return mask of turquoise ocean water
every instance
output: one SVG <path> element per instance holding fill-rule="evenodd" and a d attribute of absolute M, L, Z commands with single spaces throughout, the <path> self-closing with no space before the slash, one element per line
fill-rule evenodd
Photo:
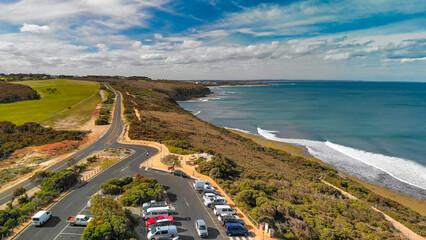
<path fill-rule="evenodd" d="M 180 105 L 200 118 L 219 126 L 237 129 L 262 136 L 268 139 L 290 143 L 305 147 L 309 153 L 348 174 L 411 196 L 426 200 L 426 83 L 376 82 L 273 81 L 270 86 L 256 86 L 214 87 L 210 89 L 218 94 L 194 101 L 179 102 Z"/>

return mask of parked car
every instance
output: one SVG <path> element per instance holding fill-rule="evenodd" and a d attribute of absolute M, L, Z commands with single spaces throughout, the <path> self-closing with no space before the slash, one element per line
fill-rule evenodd
<path fill-rule="evenodd" d="M 248 229 L 245 228 L 245 227 L 238 223 L 226 223 L 224 227 L 224 231 L 227 235 L 232 236 L 247 236 L 249 233 Z"/>
<path fill-rule="evenodd" d="M 205 201 L 207 199 L 215 198 L 217 195 L 214 193 L 205 193 L 203 196 L 203 200 Z"/>
<path fill-rule="evenodd" d="M 93 218 L 86 215 L 79 215 L 75 216 L 70 216 L 64 221 L 71 224 L 70 225 L 74 226 L 75 225 L 83 226 L 87 226 L 87 225 Z"/>
<path fill-rule="evenodd" d="M 216 191 L 214 187 L 211 185 L 204 185 L 204 190 L 213 190 L 215 192 Z"/>
<path fill-rule="evenodd" d="M 177 236 L 177 230 L 176 226 L 172 225 L 167 225 L 169 226 L 162 226 L 154 228 L 149 232 L 148 231 L 147 238 L 149 240 L 156 240 L 162 238 L 172 238 Z"/>
<path fill-rule="evenodd" d="M 159 216 L 169 216 L 171 211 L 175 210 L 175 208 L 170 206 L 166 206 L 168 207 L 157 207 L 149 208 L 145 210 L 143 210 L 143 219 L 148 220 L 146 219 L 153 218 Z"/>
<path fill-rule="evenodd" d="M 173 223 L 174 220 L 172 216 L 159 216 L 151 218 L 146 221 L 146 226 L 148 226 L 148 227 L 152 224 L 154 224 L 158 222 L 158 221 L 165 220 L 171 221 Z"/>
<path fill-rule="evenodd" d="M 142 209 L 145 210 L 149 208 L 156 207 L 162 207 L 166 206 L 166 202 L 165 201 L 157 202 L 156 200 L 152 200 L 152 201 L 144 203 L 143 202 Z"/>
<path fill-rule="evenodd" d="M 213 210 L 216 205 L 226 205 L 227 202 L 225 197 L 218 197 L 214 198 L 211 202 L 205 202 L 208 204 L 204 204 L 208 207 L 211 207 Z"/>
<path fill-rule="evenodd" d="M 195 226 L 197 233 L 199 237 L 208 237 L 208 230 L 204 220 L 200 219 L 199 219 L 195 221 Z"/>
<path fill-rule="evenodd" d="M 216 205 L 214 208 L 214 214 L 217 216 L 221 214 L 228 213 L 232 214 L 236 214 L 236 212 L 231 206 L 227 205 Z"/>
<path fill-rule="evenodd" d="M 32 218 L 32 224 L 35 226 L 42 226 L 44 224 L 51 218 L 52 214 L 50 211 L 38 211 Z"/>
<path fill-rule="evenodd" d="M 228 216 L 236 216 L 234 213 L 230 212 L 229 213 L 225 213 L 219 214 L 217 216 L 219 221 L 221 222 L 223 217 Z"/>
<path fill-rule="evenodd" d="M 234 215 L 226 215 L 221 217 L 221 223 L 223 227 L 226 223 L 238 223 L 245 227 L 246 225 L 245 221 L 239 218 L 238 216 Z"/>
<path fill-rule="evenodd" d="M 152 224 L 150 224 L 148 228 L 150 232 L 153 228 L 157 227 L 164 226 L 172 225 L 173 221 L 172 219 L 162 219 L 160 220 L 159 220 Z"/>
<path fill-rule="evenodd" d="M 171 173 L 172 175 L 179 176 L 183 178 L 185 178 L 189 176 L 184 172 L 180 170 L 173 170 Z"/>
<path fill-rule="evenodd" d="M 205 189 L 201 191 L 201 194 L 204 195 L 207 193 L 212 193 L 216 194 L 216 190 L 212 188 L 207 188 L 209 189 Z"/>
<path fill-rule="evenodd" d="M 204 186 L 207 185 L 211 185 L 210 183 L 204 180 L 195 180 L 193 184 L 195 190 L 200 191 L 204 190 Z"/>

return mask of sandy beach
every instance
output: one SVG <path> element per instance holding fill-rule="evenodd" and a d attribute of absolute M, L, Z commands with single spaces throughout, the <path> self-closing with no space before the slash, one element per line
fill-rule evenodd
<path fill-rule="evenodd" d="M 361 184 L 375 193 L 395 201 L 401 204 L 410 208 L 424 216 L 426 215 L 426 202 L 420 199 L 415 198 L 402 194 L 393 191 L 387 188 L 372 184 L 351 176 L 344 174 L 349 178 Z M 329 166 L 319 159 L 314 157 L 305 151 L 305 149 L 289 144 L 281 142 L 266 139 L 260 136 L 252 134 L 248 134 L 243 132 L 231 129 L 227 129 L 240 135 L 251 139 L 262 146 L 269 147 L 285 151 L 292 154 L 292 155 L 299 156 L 312 160 L 324 165 Z"/>

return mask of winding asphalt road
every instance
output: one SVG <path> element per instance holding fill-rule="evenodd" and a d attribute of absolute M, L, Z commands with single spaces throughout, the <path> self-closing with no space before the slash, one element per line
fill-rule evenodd
<path fill-rule="evenodd" d="M 72 191 L 53 206 L 50 210 L 52 213 L 52 218 L 42 227 L 29 226 L 15 239 L 41 239 L 45 240 L 52 239 L 81 239 L 84 228 L 70 225 L 64 221 L 68 216 L 80 214 L 90 214 L 86 205 L 91 196 L 99 190 L 99 186 L 111 178 L 120 178 L 126 176 L 133 176 L 137 173 L 150 178 L 155 177 L 158 181 L 165 188 L 169 202 L 175 207 L 176 211 L 171 214 L 174 216 L 174 224 L 177 226 L 180 238 L 186 240 L 200 239 L 197 235 L 194 225 L 196 219 L 204 219 L 208 227 L 209 233 L 208 239 L 227 239 L 218 221 L 209 209 L 204 206 L 201 201 L 201 196 L 191 187 L 192 180 L 190 179 L 173 176 L 166 172 L 147 168 L 139 168 L 141 162 L 147 160 L 147 151 L 151 157 L 156 154 L 158 150 L 147 146 L 125 144 L 121 144 L 116 142 L 122 131 L 123 127 L 123 121 L 121 117 L 121 94 L 116 91 L 117 97 L 113 120 L 109 131 L 101 138 L 93 144 L 71 156 L 78 160 L 88 157 L 91 153 L 108 147 L 115 148 L 125 148 L 132 149 L 136 152 L 129 157 L 119 162 L 93 178 L 86 184 Z M 58 170 L 66 168 L 66 160 L 52 166 L 49 170 Z M 33 185 L 29 182 L 25 182 L 20 185 L 30 187 Z M 145 239 L 146 233 L 139 234 Z"/>
<path fill-rule="evenodd" d="M 115 110 L 113 114 L 113 119 L 110 128 L 105 135 L 93 143 L 77 152 L 66 159 L 57 163 L 46 169 L 46 170 L 51 171 L 56 171 L 67 168 L 67 163 L 69 159 L 74 159 L 75 162 L 91 156 L 89 155 L 96 151 L 102 150 L 110 146 L 116 142 L 122 131 L 123 127 L 123 121 L 121 117 L 121 94 L 118 93 L 116 99 Z M 31 182 L 29 179 L 18 184 L 14 187 L 0 193 L 0 206 L 10 201 L 13 192 L 16 188 L 23 187 L 28 190 L 34 188 L 36 185 Z M 110 90 L 114 91 L 108 84 L 107 86 Z"/>

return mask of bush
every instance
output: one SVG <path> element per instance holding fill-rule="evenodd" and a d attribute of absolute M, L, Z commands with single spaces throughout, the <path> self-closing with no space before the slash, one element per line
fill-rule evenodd
<path fill-rule="evenodd" d="M 127 189 L 122 198 L 121 203 L 125 206 L 131 206 L 136 207 L 143 203 L 151 200 L 155 200 L 159 201 L 163 199 L 163 187 L 155 181 L 148 180 L 150 181 L 148 183 L 145 179 L 144 182 L 140 182 L 136 181 L 128 186 L 124 187 Z"/>
<path fill-rule="evenodd" d="M 220 154 L 215 155 L 211 161 L 209 161 L 201 162 L 197 168 L 196 169 L 203 174 L 208 175 L 213 178 L 216 179 L 230 179 L 239 175 L 239 171 L 236 168 L 236 164 L 231 160 L 227 158 Z"/>
<path fill-rule="evenodd" d="M 100 185 L 101 190 L 103 194 L 106 194 L 117 195 L 121 194 L 122 190 L 122 188 L 116 185 L 112 184 L 105 183 L 105 184 Z"/>

